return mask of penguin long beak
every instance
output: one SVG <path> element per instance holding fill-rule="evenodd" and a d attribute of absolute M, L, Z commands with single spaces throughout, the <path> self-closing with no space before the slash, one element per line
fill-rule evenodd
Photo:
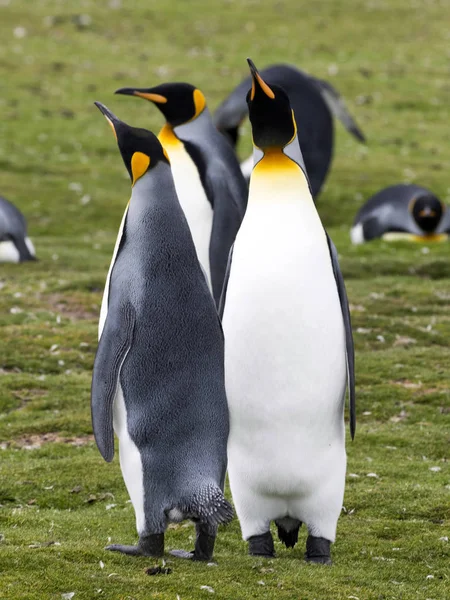
<path fill-rule="evenodd" d="M 167 98 L 159 94 L 152 93 L 152 88 L 121 88 L 117 90 L 116 89 L 115 94 L 132 95 L 140 97 L 157 104 L 163 104 L 167 103 Z"/>
<path fill-rule="evenodd" d="M 110 111 L 106 106 L 96 100 L 94 103 L 104 116 L 110 125 L 117 141 L 117 134 L 116 127 L 120 124 L 124 123 Z"/>
<path fill-rule="evenodd" d="M 248 65 L 249 65 L 252 78 L 252 87 L 251 91 L 250 100 L 253 100 L 255 96 L 257 88 L 264 92 L 264 94 L 271 99 L 275 99 L 275 95 L 272 90 L 262 78 L 259 73 L 255 65 L 251 59 L 247 58 Z"/>

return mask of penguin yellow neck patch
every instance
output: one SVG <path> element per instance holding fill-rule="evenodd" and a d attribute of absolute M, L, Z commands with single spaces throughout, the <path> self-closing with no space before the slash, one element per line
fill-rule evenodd
<path fill-rule="evenodd" d="M 147 172 L 150 162 L 150 157 L 143 153 L 139 152 L 135 152 L 132 157 L 131 162 L 131 166 L 132 174 L 133 178 L 132 183 L 133 186 L 139 178 L 143 176 Z"/>
<path fill-rule="evenodd" d="M 182 144 L 175 134 L 172 127 L 167 123 L 166 123 L 159 133 L 158 138 L 163 147 L 169 151 L 177 147 L 180 147 Z"/>
<path fill-rule="evenodd" d="M 253 173 L 257 172 L 262 174 L 268 173 L 272 174 L 278 172 L 285 174 L 288 173 L 302 173 L 301 169 L 297 163 L 284 154 L 281 148 L 276 147 L 264 149 L 264 155 L 254 168 Z"/>

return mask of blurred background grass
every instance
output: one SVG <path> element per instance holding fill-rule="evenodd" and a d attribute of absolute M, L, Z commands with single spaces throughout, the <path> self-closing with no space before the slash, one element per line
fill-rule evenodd
<path fill-rule="evenodd" d="M 18 205 L 26 215 L 40 261 L 36 264 L 0 265 L 0 599 L 57 599 L 72 592 L 78 598 L 208 598 L 211 586 L 217 598 L 388 599 L 442 599 L 448 597 L 449 471 L 448 467 L 450 292 L 449 244 L 423 246 L 374 242 L 358 249 L 350 245 L 347 232 L 358 207 L 371 194 L 392 183 L 411 181 L 426 186 L 450 204 L 448 107 L 450 95 L 450 2 L 409 0 L 330 0 L 322 2 L 250 0 L 168 2 L 111 0 L 0 0 L 0 193 Z M 166 81 L 189 81 L 202 89 L 212 110 L 247 73 L 246 55 L 260 68 L 275 62 L 289 62 L 335 85 L 369 140 L 366 147 L 357 143 L 337 124 L 334 162 L 318 203 L 319 212 L 338 247 L 352 307 L 357 355 L 358 427 L 355 443 L 349 443 L 348 490 L 333 552 L 335 567 L 319 570 L 302 562 L 305 531 L 294 552 L 277 547 L 278 561 L 264 561 L 246 557 L 237 521 L 220 533 L 216 550 L 217 567 L 172 562 L 172 575 L 149 578 L 142 570 L 156 561 L 111 555 L 102 550 L 108 539 L 129 544 L 135 539 L 134 518 L 116 460 L 110 466 L 102 462 L 91 437 L 89 391 L 101 294 L 119 223 L 130 192 L 129 179 L 110 131 L 92 101 L 100 100 L 128 123 L 158 131 L 163 119 L 154 106 L 112 94 L 121 85 L 151 86 Z M 190 546 L 194 529 L 186 524 L 170 527 L 166 547 Z M 240 149 L 243 157 L 250 150 L 249 127 Z"/>

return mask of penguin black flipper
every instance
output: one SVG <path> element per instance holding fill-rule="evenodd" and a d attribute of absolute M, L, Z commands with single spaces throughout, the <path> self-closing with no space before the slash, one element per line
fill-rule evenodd
<path fill-rule="evenodd" d="M 116 394 L 121 368 L 133 341 L 133 336 L 136 317 L 135 311 L 131 303 L 119 307 L 120 316 L 116 314 L 114 309 L 110 308 L 99 343 L 94 363 L 91 391 L 91 400 L 92 422 L 95 439 L 100 452 L 105 460 L 109 462 L 113 459 L 114 453 L 113 405 Z"/>
<path fill-rule="evenodd" d="M 327 239 L 333 271 L 337 287 L 343 316 L 345 330 L 347 361 L 349 398 L 350 416 L 350 432 L 353 441 L 356 427 L 356 405 L 355 382 L 355 369 L 354 346 L 349 305 L 344 280 L 340 269 L 336 247 L 329 236 L 325 231 Z"/>
<path fill-rule="evenodd" d="M 213 192 L 216 198 L 221 196 L 221 202 L 216 203 L 213 215 L 213 220 L 209 253 L 210 258 L 212 286 L 215 301 L 217 306 L 219 306 L 222 292 L 229 267 L 230 250 L 233 244 L 242 221 L 242 216 L 237 205 L 233 202 L 233 210 L 226 206 L 232 201 L 232 192 L 229 188 L 226 182 L 212 178 L 208 178 L 208 183 L 214 190 Z"/>
<path fill-rule="evenodd" d="M 322 97 L 326 103 L 329 109 L 334 116 L 339 119 L 346 129 L 357 139 L 363 143 L 367 142 L 365 136 L 349 112 L 342 97 L 332 85 L 325 81 L 311 77 L 311 81 L 318 89 Z"/>
<path fill-rule="evenodd" d="M 234 243 L 230 249 L 227 266 L 224 279 L 222 290 L 218 307 L 218 312 L 220 320 L 222 321 L 226 299 L 226 296 L 229 279 L 231 268 L 233 252 L 234 248 Z"/>
<path fill-rule="evenodd" d="M 242 197 L 246 196 L 233 178 L 227 177 L 227 166 L 219 160 L 214 161 L 211 157 L 207 157 L 197 145 L 188 141 L 183 141 L 186 149 L 198 167 L 202 183 L 207 197 L 213 209 L 213 219 L 209 249 L 209 257 L 212 289 L 215 302 L 218 307 L 226 273 L 229 250 L 234 242 L 245 212 L 246 207 L 242 205 Z"/>

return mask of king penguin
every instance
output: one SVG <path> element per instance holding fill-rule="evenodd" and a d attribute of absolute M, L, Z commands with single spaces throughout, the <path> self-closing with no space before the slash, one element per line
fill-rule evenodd
<path fill-rule="evenodd" d="M 220 309 L 226 342 L 225 353 L 226 388 L 230 413 L 230 433 L 228 447 L 229 481 L 244 540 L 248 540 L 250 555 L 274 556 L 274 546 L 269 524 L 275 519 L 280 539 L 290 548 L 296 544 L 301 523 L 307 526 L 306 560 L 330 564 L 330 543 L 334 541 L 343 499 L 346 465 L 344 414 L 344 398 L 348 379 L 350 402 L 350 430 L 353 438 L 355 430 L 354 352 L 348 301 L 335 247 L 323 227 L 314 204 L 299 145 L 295 118 L 286 93 L 279 87 L 265 82 L 249 58 L 253 86 L 247 95 L 254 147 L 254 167 L 251 175 L 247 210 L 230 256 Z"/>
<path fill-rule="evenodd" d="M 396 184 L 383 189 L 372 196 L 361 208 L 355 218 L 350 234 L 351 239 L 354 244 L 359 244 L 379 238 L 389 241 L 402 240 L 420 242 L 438 242 L 448 240 L 450 232 L 450 212 L 442 201 L 429 190 L 415 184 Z"/>
<path fill-rule="evenodd" d="M 162 556 L 164 549 L 164 533 L 169 522 L 190 518 L 196 522 L 197 537 L 194 552 L 175 551 L 179 556 L 208 561 L 212 555 L 218 524 L 231 520 L 232 508 L 223 495 L 229 422 L 224 380 L 224 344 L 220 321 L 197 256 L 190 231 L 177 197 L 167 154 L 155 136 L 146 130 L 127 126 L 102 104 L 95 102 L 114 131 L 122 157 L 132 181 L 131 198 L 122 220 L 106 282 L 99 323 L 99 343 L 94 364 L 91 394 L 92 423 L 96 442 L 104 460 L 111 461 L 114 454 L 114 431 L 118 437 L 121 470 L 135 511 L 139 541 L 136 546 L 110 545 L 107 549 L 133 555 Z"/>
<path fill-rule="evenodd" d="M 215 301 L 219 301 L 224 279 L 229 251 L 244 215 L 247 199 L 248 189 L 233 150 L 214 127 L 203 93 L 192 85 L 185 83 L 169 83 L 150 88 L 120 88 L 116 93 L 141 97 L 154 103 L 166 117 L 166 123 L 159 134 L 159 139 L 169 156 L 178 197 L 189 224 L 200 262 L 205 270 Z"/>
<path fill-rule="evenodd" d="M 290 64 L 276 64 L 267 67 L 261 71 L 261 75 L 269 85 L 278 85 L 287 93 L 296 118 L 302 125 L 298 133 L 300 143 L 313 197 L 316 198 L 322 188 L 331 164 L 334 141 L 333 117 L 337 117 L 348 131 L 360 142 L 365 142 L 365 136 L 350 114 L 341 96 L 331 84 L 304 72 Z M 250 76 L 240 83 L 220 105 L 214 114 L 213 120 L 217 128 L 236 146 L 239 138 L 239 127 L 247 115 L 246 94 L 251 84 Z M 245 178 L 249 179 L 253 166 L 253 160 L 251 156 L 241 164 Z"/>
<path fill-rule="evenodd" d="M 27 226 L 25 218 L 21 211 L 14 205 L 3 197 L 0 197 L 0 262 L 10 262 L 17 263 L 27 261 L 36 260 L 35 250 L 32 242 L 27 234 Z"/>

